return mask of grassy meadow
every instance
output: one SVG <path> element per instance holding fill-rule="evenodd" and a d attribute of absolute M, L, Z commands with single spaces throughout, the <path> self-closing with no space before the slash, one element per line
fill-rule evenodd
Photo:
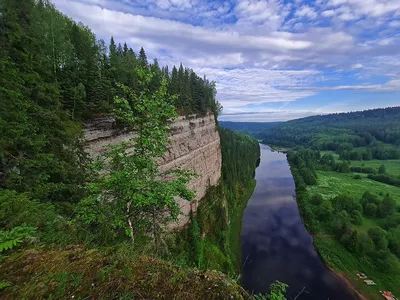
<path fill-rule="evenodd" d="M 383 164 L 385 165 L 386 169 L 386 173 L 396 176 L 400 176 L 400 160 L 371 160 L 369 161 L 349 161 L 351 162 L 351 166 L 358 167 L 369 167 L 373 168 L 377 170 Z"/>
<path fill-rule="evenodd" d="M 355 254 L 349 251 L 336 239 L 329 234 L 323 232 L 315 237 L 314 242 L 316 248 L 327 265 L 331 268 L 343 273 L 356 288 L 358 290 L 369 299 L 382 299 L 379 290 L 390 290 L 396 295 L 400 295 L 400 274 L 393 276 L 393 274 L 387 275 L 380 270 L 377 270 L 375 265 L 369 259 L 364 257 L 361 259 Z M 308 195 L 319 193 L 326 199 L 331 199 L 345 192 L 355 199 L 360 199 L 366 190 L 374 194 L 383 195 L 390 194 L 397 202 L 400 206 L 400 188 L 389 185 L 368 179 L 364 177 L 361 179 L 354 179 L 354 173 L 341 173 L 329 171 L 317 171 L 317 184 L 312 186 L 307 186 Z M 395 172 L 400 167 L 399 160 L 394 161 L 370 161 L 356 162 L 367 166 L 378 168 L 383 162 L 387 168 L 388 172 Z M 380 219 L 367 218 L 364 216 L 362 224 L 352 226 L 359 232 L 367 232 L 369 228 L 379 225 Z M 377 283 L 377 287 L 369 287 L 355 275 L 360 272 L 367 274 L 368 278 Z M 352 161 L 352 164 L 356 161 Z"/>
<path fill-rule="evenodd" d="M 360 200 L 365 191 L 379 195 L 381 193 L 385 196 L 388 192 L 400 205 L 400 188 L 379 182 L 366 178 L 364 174 L 362 179 L 354 179 L 354 173 L 341 173 L 330 171 L 317 171 L 317 185 L 309 186 L 308 189 L 312 194 L 319 193 L 325 197 L 323 198 L 332 198 L 341 194 L 345 191 L 347 193 L 351 196 Z"/>

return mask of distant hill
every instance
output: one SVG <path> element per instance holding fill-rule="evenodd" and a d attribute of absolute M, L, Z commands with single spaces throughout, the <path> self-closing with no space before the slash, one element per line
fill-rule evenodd
<path fill-rule="evenodd" d="M 259 137 L 266 143 L 279 146 L 292 147 L 301 145 L 310 147 L 321 150 L 336 150 L 342 143 L 349 143 L 356 147 L 368 146 L 375 142 L 379 142 L 400 146 L 400 107 L 392 107 L 388 108 L 376 109 L 354 112 L 315 116 L 292 120 L 267 129 L 260 133 Z"/>
<path fill-rule="evenodd" d="M 238 131 L 251 136 L 257 137 L 259 133 L 269 128 L 274 127 L 282 123 L 283 122 L 239 122 L 223 121 L 219 121 L 219 125 L 222 127 L 233 130 Z"/>

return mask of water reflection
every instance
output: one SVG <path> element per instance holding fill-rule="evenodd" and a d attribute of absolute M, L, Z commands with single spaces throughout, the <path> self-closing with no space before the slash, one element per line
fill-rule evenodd
<path fill-rule="evenodd" d="M 243 285 L 248 291 L 257 293 L 262 292 L 268 292 L 269 284 L 276 280 L 289 284 L 288 299 L 292 299 L 305 287 L 306 292 L 296 299 L 354 299 L 339 280 L 323 265 L 312 244 L 312 238 L 303 225 L 294 196 L 294 183 L 285 154 L 273 152 L 266 145 L 261 145 L 261 162 L 256 172 L 257 185 L 244 213 L 242 231 L 242 245 Z"/>

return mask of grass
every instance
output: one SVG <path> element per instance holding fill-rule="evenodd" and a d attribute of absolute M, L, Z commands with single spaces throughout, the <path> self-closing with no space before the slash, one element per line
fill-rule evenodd
<path fill-rule="evenodd" d="M 375 265 L 367 258 L 358 256 L 350 252 L 345 248 L 335 239 L 327 235 L 318 235 L 314 240 L 315 246 L 327 266 L 344 274 L 355 287 L 359 291 L 369 299 L 382 299 L 379 290 L 391 290 L 396 296 L 400 295 L 400 274 L 388 274 L 377 269 Z M 354 173 L 340 173 L 328 171 L 317 171 L 318 174 L 317 185 L 308 187 L 309 196 L 315 193 L 320 193 L 325 199 L 329 199 L 345 192 L 355 199 L 360 199 L 365 191 L 376 194 L 384 194 L 389 193 L 400 205 L 400 188 L 364 178 L 357 180 L 353 178 Z M 369 228 L 378 225 L 378 220 L 363 218 L 363 223 L 360 225 L 352 225 L 358 232 L 367 232 Z M 372 280 L 377 283 L 377 287 L 369 287 L 361 280 L 357 278 L 355 274 L 360 272 L 366 274 Z M 396 169 L 393 166 L 391 170 Z"/>
<path fill-rule="evenodd" d="M 253 178 L 250 183 L 249 187 L 242 196 L 238 206 L 236 214 L 234 216 L 230 216 L 229 235 L 229 240 L 230 248 L 232 252 L 232 262 L 237 271 L 241 272 L 241 237 L 243 214 L 245 209 L 247 205 L 248 201 L 252 195 L 256 186 L 256 182 Z"/>
<path fill-rule="evenodd" d="M 379 293 L 380 290 L 389 290 L 395 295 L 400 295 L 400 274 L 387 274 L 377 269 L 367 258 L 363 257 L 361 258 L 346 250 L 338 241 L 333 238 L 325 237 L 316 237 L 314 240 L 314 244 L 320 254 L 326 265 L 330 268 L 345 274 L 345 277 L 350 281 L 357 291 L 358 291 L 369 299 L 382 299 L 382 297 Z M 355 275 L 358 273 L 364 273 L 378 285 L 375 286 L 368 286 Z"/>
<path fill-rule="evenodd" d="M 201 271 L 194 269 L 180 267 L 164 261 L 148 257 L 141 257 L 134 260 L 116 256 L 114 252 L 95 249 L 88 250 L 81 246 L 73 246 L 67 250 L 63 249 L 55 250 L 39 250 L 31 249 L 19 253 L 15 253 L 6 259 L 0 267 L 2 271 L 0 275 L 0 282 L 9 282 L 10 286 L 3 289 L 0 293 L 0 299 L 74 299 L 181 299 L 187 300 L 193 299 L 249 299 L 250 295 L 234 281 L 224 274 L 214 271 Z"/>
<path fill-rule="evenodd" d="M 391 175 L 399 176 L 400 174 L 400 160 L 372 160 L 368 161 L 351 161 L 351 166 L 360 167 L 362 167 L 360 166 L 375 168 L 373 169 L 378 170 L 381 165 L 384 164 L 386 168 L 386 173 L 390 174 Z"/>
<path fill-rule="evenodd" d="M 353 178 L 354 174 L 352 173 L 341 173 L 329 171 L 317 171 L 318 177 L 318 185 L 308 187 L 309 193 L 320 193 L 326 198 L 332 198 L 345 192 L 356 199 L 361 199 L 362 195 L 367 191 L 377 194 L 383 193 L 385 196 L 388 192 L 391 197 L 395 199 L 400 205 L 400 188 L 389 185 L 365 178 L 365 177 L 359 180 Z"/>

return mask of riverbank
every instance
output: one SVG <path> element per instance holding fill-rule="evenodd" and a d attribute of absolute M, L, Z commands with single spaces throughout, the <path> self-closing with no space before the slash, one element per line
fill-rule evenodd
<path fill-rule="evenodd" d="M 329 268 L 334 275 L 345 284 L 345 285 L 349 290 L 353 292 L 356 297 L 361 300 L 369 300 L 365 296 L 360 293 L 357 289 L 347 277 L 346 275 L 340 272 L 333 269 Z"/>
<path fill-rule="evenodd" d="M 267 293 L 269 284 L 276 280 L 283 282 L 289 286 L 286 296 L 289 299 L 293 299 L 302 291 L 307 294 L 307 299 L 313 300 L 330 299 L 357 299 L 346 287 L 329 269 L 324 266 L 323 262 L 314 249 L 311 236 L 304 226 L 296 201 L 293 197 L 295 186 L 285 154 L 274 151 L 269 146 L 261 145 L 261 158 L 260 165 L 256 171 L 256 188 L 244 212 L 242 230 L 242 264 L 244 263 L 242 275 L 242 283 L 246 290 L 256 293 Z"/>
<path fill-rule="evenodd" d="M 399 295 L 399 288 L 400 274 L 396 272 L 392 265 L 386 265 L 384 269 L 381 262 L 376 260 L 381 253 L 376 251 L 373 242 L 369 237 L 368 230 L 377 225 L 374 221 L 365 217 L 361 219 L 360 223 L 355 224 L 351 217 L 357 207 L 361 206 L 359 201 L 366 190 L 377 195 L 380 191 L 375 189 L 375 183 L 366 182 L 354 179 L 351 173 L 340 173 L 329 171 L 313 170 L 312 162 L 306 160 L 314 155 L 306 150 L 298 153 L 291 153 L 287 155 L 296 184 L 296 200 L 304 223 L 307 229 L 313 236 L 313 244 L 325 265 L 343 280 L 347 287 L 357 294 L 359 299 L 381 299 L 380 290 L 387 290 Z M 377 286 L 367 286 L 364 281 L 356 278 L 356 273 L 365 273 Z M 299 170 L 300 163 L 310 166 L 310 170 Z M 311 174 L 315 174 L 314 182 L 310 185 L 310 179 Z M 353 203 L 356 208 L 346 208 L 348 206 Z M 336 198 L 346 192 L 346 195 Z"/>
<path fill-rule="evenodd" d="M 349 275 L 342 271 L 336 270 L 334 267 L 330 266 L 330 262 L 326 260 L 319 250 L 317 245 L 315 245 L 314 240 L 317 236 L 322 238 L 327 237 L 332 237 L 328 235 L 314 235 L 313 233 L 313 242 L 314 248 L 323 262 L 326 267 L 334 274 L 336 278 L 341 281 L 344 285 L 357 299 L 362 300 L 372 300 L 364 295 L 359 290 L 354 282 L 354 279 L 349 276 Z"/>

